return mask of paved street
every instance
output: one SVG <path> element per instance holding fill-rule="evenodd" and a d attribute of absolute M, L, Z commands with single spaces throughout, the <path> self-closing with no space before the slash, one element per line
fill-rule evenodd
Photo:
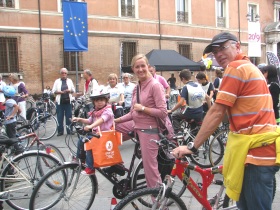
<path fill-rule="evenodd" d="M 91 210 L 110 210 L 111 203 L 111 199 L 113 196 L 112 189 L 113 185 L 101 175 L 97 171 L 97 177 L 99 186 L 98 189 L 98 194 L 97 194 Z M 123 159 L 126 164 L 127 168 L 133 151 L 134 145 L 133 141 L 127 141 L 120 147 Z M 58 137 L 54 136 L 52 139 L 45 141 L 55 145 L 59 147 L 62 151 L 67 160 L 69 155 L 68 149 L 65 144 L 65 135 Z M 202 209 L 201 205 L 197 202 L 195 198 L 186 190 L 182 198 L 185 202 L 188 209 L 195 210 Z M 277 174 L 277 185 L 276 194 L 273 205 L 273 210 L 278 210 L 280 207 L 280 171 Z M 210 186 L 209 191 L 209 197 L 213 197 L 213 196 L 217 191 L 214 186 Z M 191 175 L 196 181 L 200 180 L 198 175 L 193 171 Z M 5 210 L 10 209 L 8 210 L 12 209 L 5 204 Z"/>

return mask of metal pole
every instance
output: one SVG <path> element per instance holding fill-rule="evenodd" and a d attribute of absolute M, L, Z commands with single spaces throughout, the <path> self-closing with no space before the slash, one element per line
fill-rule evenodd
<path fill-rule="evenodd" d="M 78 73 L 78 53 L 76 50 L 75 55 L 76 69 L 76 92 L 79 92 L 79 88 Z"/>
<path fill-rule="evenodd" d="M 39 28 L 40 44 L 40 65 L 41 77 L 42 93 L 44 90 L 44 83 L 43 68 L 43 59 L 42 44 L 42 34 L 41 19 L 41 13 L 40 4 L 40 0 L 38 0 L 38 5 L 39 21 Z"/>

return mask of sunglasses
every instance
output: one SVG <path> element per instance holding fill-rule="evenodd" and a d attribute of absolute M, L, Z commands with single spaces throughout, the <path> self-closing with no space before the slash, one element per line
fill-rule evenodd
<path fill-rule="evenodd" d="M 61 72 L 61 74 L 68 74 L 65 72 Z"/>

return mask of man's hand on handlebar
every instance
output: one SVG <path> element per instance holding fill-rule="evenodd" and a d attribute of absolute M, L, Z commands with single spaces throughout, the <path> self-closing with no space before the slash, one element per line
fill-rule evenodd
<path fill-rule="evenodd" d="M 180 146 L 172 150 L 172 153 L 175 158 L 180 159 L 184 157 L 186 155 L 194 153 L 188 149 L 187 146 Z"/>

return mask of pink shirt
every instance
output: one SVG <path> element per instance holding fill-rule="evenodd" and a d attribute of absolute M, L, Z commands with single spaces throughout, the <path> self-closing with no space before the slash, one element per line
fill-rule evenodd
<path fill-rule="evenodd" d="M 163 87 L 165 89 L 166 89 L 170 86 L 169 85 L 166 80 L 165 78 L 160 75 L 155 74 L 154 77 Z"/>
<path fill-rule="evenodd" d="M 102 131 L 106 131 L 111 129 L 113 124 L 114 116 L 111 108 L 106 108 L 108 109 L 105 109 L 101 116 L 101 117 L 104 121 L 100 126 L 100 130 Z M 89 117 L 89 121 L 91 125 L 95 120 L 96 120 L 98 119 L 94 119 L 91 115 L 91 117 Z M 94 127 L 93 129 L 95 129 Z"/>
<path fill-rule="evenodd" d="M 145 81 L 140 83 L 139 81 L 140 87 L 139 91 L 140 93 L 140 104 L 150 109 L 151 115 L 146 114 L 143 112 L 135 111 L 132 109 L 129 113 L 122 117 L 121 118 L 121 122 L 132 120 L 134 121 L 136 130 L 137 129 L 143 129 L 158 128 L 156 118 L 159 118 L 164 119 L 167 117 L 167 113 L 165 97 L 164 91 L 161 84 L 156 80 L 151 77 Z M 136 94 L 137 92 L 137 88 L 135 88 L 133 92 L 132 103 L 132 107 L 136 102 L 137 104 L 137 98 Z"/>

